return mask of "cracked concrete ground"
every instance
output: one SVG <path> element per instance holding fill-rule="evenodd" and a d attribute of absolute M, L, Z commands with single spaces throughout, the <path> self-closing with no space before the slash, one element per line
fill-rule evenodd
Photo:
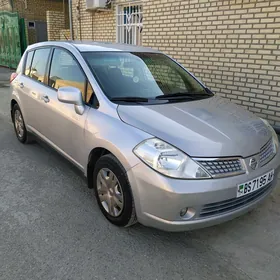
<path fill-rule="evenodd" d="M 280 280 L 280 182 L 278 178 L 278 186 L 260 207 L 245 216 L 215 227 L 184 233 L 166 233 L 139 225 L 126 229 L 118 228 L 108 223 L 100 213 L 92 191 L 88 189 L 82 174 L 64 159 L 44 144 L 22 145 L 16 139 L 9 115 L 8 79 L 10 71 L 0 68 L 0 227 L 0 280 L 21 280 L 112 279 L 144 279 L 233 280 Z"/>

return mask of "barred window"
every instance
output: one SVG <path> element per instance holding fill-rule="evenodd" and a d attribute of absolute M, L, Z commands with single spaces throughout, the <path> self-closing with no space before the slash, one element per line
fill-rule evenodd
<path fill-rule="evenodd" d="M 143 17 L 143 12 L 142 5 L 133 3 L 132 4 L 126 5 L 119 5 L 116 10 L 117 12 L 117 42 L 122 43 L 128 44 L 141 45 L 142 41 Z"/>

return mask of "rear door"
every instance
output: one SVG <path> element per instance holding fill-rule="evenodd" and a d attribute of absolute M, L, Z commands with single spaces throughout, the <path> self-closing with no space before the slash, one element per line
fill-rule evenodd
<path fill-rule="evenodd" d="M 17 69 L 17 73 L 20 75 L 13 82 L 12 84 L 16 94 L 20 100 L 20 104 L 21 110 L 23 114 L 26 126 L 28 123 L 29 125 L 29 119 L 31 115 L 30 112 L 30 108 L 27 96 L 26 96 L 28 92 L 27 88 L 28 79 L 26 79 L 26 76 L 29 76 L 32 61 L 34 53 L 34 51 L 28 51 L 30 52 L 26 52 L 19 65 Z"/>
<path fill-rule="evenodd" d="M 20 92 L 21 96 L 21 100 L 24 111 L 24 115 L 26 124 L 29 128 L 34 129 L 40 132 L 42 131 L 42 127 L 45 123 L 45 117 L 42 115 L 41 110 L 44 102 L 44 98 L 46 89 L 46 71 L 51 49 L 51 48 L 46 47 L 37 49 L 27 52 L 27 56 L 25 64 L 24 71 L 19 80 L 18 88 Z"/>

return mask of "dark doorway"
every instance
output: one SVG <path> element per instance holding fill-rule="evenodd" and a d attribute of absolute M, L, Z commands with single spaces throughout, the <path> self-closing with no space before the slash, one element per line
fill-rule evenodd
<path fill-rule="evenodd" d="M 47 41 L 48 40 L 47 31 L 47 23 L 42 21 L 36 21 L 35 25 L 36 33 L 36 41 L 39 42 Z"/>

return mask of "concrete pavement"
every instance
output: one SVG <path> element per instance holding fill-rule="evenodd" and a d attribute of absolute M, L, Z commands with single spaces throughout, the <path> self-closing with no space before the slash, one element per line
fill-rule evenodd
<path fill-rule="evenodd" d="M 7 68 L 0 67 L 0 113 L 5 115 L 9 114 L 9 110 L 6 109 L 7 105 L 9 102 L 9 97 L 8 93 L 10 85 L 9 82 L 10 76 L 13 71 L 15 71 L 16 70 L 11 70 Z"/>
<path fill-rule="evenodd" d="M 0 280 L 7 280 L 56 280 L 127 279 L 143 279 L 234 280 L 280 280 L 280 183 L 267 200 L 257 209 L 246 215 L 227 223 L 214 227 L 186 233 L 166 233 L 139 225 L 126 229 L 118 228 L 108 223 L 103 217 L 99 210 L 92 191 L 87 188 L 85 179 L 79 171 L 55 152 L 43 144 L 22 145 L 16 139 L 9 116 L 8 88 L 3 85 L 0 89 L 0 254 Z M 3 84 L 7 84 L 8 73 L 4 73 L 0 67 L 0 77 L 5 77 Z"/>

